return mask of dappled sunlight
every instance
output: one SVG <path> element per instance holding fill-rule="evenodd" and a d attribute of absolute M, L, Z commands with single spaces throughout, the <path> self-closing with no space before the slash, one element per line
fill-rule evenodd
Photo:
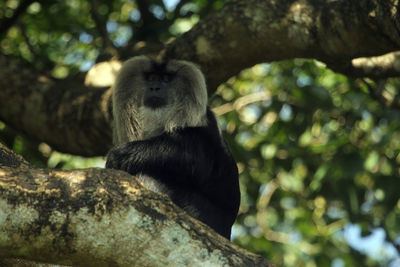
<path fill-rule="evenodd" d="M 243 72 L 220 87 L 211 104 L 217 111 L 224 110 L 218 118 L 236 158 L 242 168 L 240 175 L 242 192 L 242 201 L 239 217 L 233 231 L 234 241 L 241 245 L 248 247 L 273 259 L 275 255 L 285 254 L 280 263 L 287 266 L 295 266 L 306 262 L 312 266 L 324 251 L 328 250 L 336 266 L 349 261 L 349 252 L 353 249 L 370 256 L 373 261 L 387 263 L 399 257 L 393 247 L 383 253 L 390 243 L 378 241 L 373 225 L 379 222 L 389 227 L 378 231 L 387 234 L 398 221 L 399 208 L 397 204 L 398 195 L 392 184 L 398 183 L 400 176 L 399 160 L 400 148 L 397 119 L 400 115 L 399 110 L 388 110 L 370 96 L 363 82 L 349 79 L 328 70 L 325 65 L 315 61 L 296 60 L 277 63 L 257 65 Z M 372 231 L 369 239 L 378 243 L 372 248 L 360 247 L 364 239 L 349 237 L 358 235 L 349 225 L 363 225 L 363 231 Z M 261 97 L 235 109 L 233 104 L 244 95 L 263 94 L 268 95 L 267 100 Z M 391 91 L 396 80 L 389 82 L 385 90 Z"/>

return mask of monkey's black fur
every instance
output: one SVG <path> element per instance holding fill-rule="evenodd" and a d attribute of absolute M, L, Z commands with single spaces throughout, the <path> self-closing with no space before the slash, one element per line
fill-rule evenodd
<path fill-rule="evenodd" d="M 233 158 L 220 135 L 218 127 L 213 113 L 207 107 L 207 125 L 199 127 L 189 127 L 177 129 L 171 133 L 166 133 L 144 140 L 134 141 L 120 145 L 110 150 L 106 164 L 107 168 L 124 170 L 133 175 L 138 175 L 145 183 L 151 183 L 156 191 L 165 193 L 171 198 L 173 202 L 187 212 L 193 217 L 207 224 L 220 234 L 229 239 L 232 225 L 236 217 L 240 201 L 237 166 Z"/>

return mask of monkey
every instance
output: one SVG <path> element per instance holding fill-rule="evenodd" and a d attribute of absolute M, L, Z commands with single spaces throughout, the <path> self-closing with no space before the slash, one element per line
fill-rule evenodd
<path fill-rule="evenodd" d="M 145 56 L 137 56 L 126 61 L 117 76 L 112 97 L 113 116 L 114 120 L 113 137 L 115 146 L 107 154 L 106 168 L 119 169 L 134 175 L 152 191 L 165 194 L 179 207 L 195 218 L 209 226 L 225 238 L 230 239 L 231 228 L 236 218 L 240 202 L 238 171 L 235 161 L 223 138 L 215 116 L 208 106 L 208 97 L 205 79 L 199 68 L 191 62 L 179 60 L 158 61 Z"/>

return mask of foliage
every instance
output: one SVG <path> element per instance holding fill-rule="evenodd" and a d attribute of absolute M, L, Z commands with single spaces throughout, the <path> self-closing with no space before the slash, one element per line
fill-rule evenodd
<path fill-rule="evenodd" d="M 351 79 L 328 70 L 322 63 L 310 60 L 297 59 L 275 63 L 258 65 L 241 73 L 220 87 L 209 103 L 217 112 L 223 133 L 238 163 L 242 194 L 240 213 L 233 231 L 234 242 L 284 266 L 370 266 L 399 263 L 400 229 L 400 201 L 397 189 L 400 185 L 400 109 L 392 103 L 398 102 L 400 81 L 396 79 L 379 81 Z M 143 8 L 138 1 L 116 0 L 107 2 L 74 0 L 70 1 L 53 1 L 45 0 L 31 4 L 19 21 L 0 35 L 0 52 L 26 61 L 39 71 L 49 73 L 58 78 L 67 77 L 89 68 L 96 61 L 125 53 L 127 48 L 165 42 L 187 30 L 197 21 L 213 10 L 218 10 L 225 1 L 168 1 L 152 0 Z M 85 159 L 59 154 L 44 144 L 33 142 L 0 123 L 0 138 L 37 165 L 64 168 L 96 166 L 103 164 L 103 159 Z M 0 24 L 14 15 L 14 10 L 24 1 L 8 0 L 0 3 Z"/>
<path fill-rule="evenodd" d="M 137 3 L 128 0 L 108 1 L 99 1 L 95 0 L 87 1 L 78 0 L 60 1 L 46 0 L 32 3 L 17 23 L 6 32 L 0 32 L 0 48 L 3 53 L 17 57 L 29 62 L 39 70 L 49 72 L 57 78 L 62 78 L 75 73 L 79 70 L 84 71 L 89 69 L 95 61 L 106 59 L 117 54 L 124 54 L 123 50 L 136 45 L 140 47 L 149 43 L 165 42 L 187 30 L 199 19 L 212 10 L 220 8 L 225 1 L 220 0 L 216 1 L 197 0 L 193 1 L 147 1 L 147 6 L 143 7 Z M 9 0 L 0 2 L 0 18 L 3 22 L 13 17 L 14 11 L 24 0 Z M 117 53 L 116 49 L 121 49 Z"/>
<path fill-rule="evenodd" d="M 262 100 L 250 103 L 219 118 L 241 169 L 242 206 L 235 230 L 236 242 L 286 266 L 328 266 L 334 262 L 340 266 L 372 266 L 381 263 L 387 263 L 397 256 L 397 251 L 387 243 L 398 238 L 400 219 L 400 204 L 396 186 L 400 181 L 399 110 L 388 108 L 371 96 L 365 81 L 348 79 L 329 70 L 319 62 L 298 59 L 278 63 L 258 65 L 242 73 L 219 88 L 218 95 L 211 104 L 217 106 L 262 92 L 268 93 Z M 386 243 L 377 239 L 365 249 L 357 232 L 359 228 L 367 236 L 382 230 L 386 236 Z M 397 80 L 391 80 L 383 87 L 389 100 L 393 100 Z M 358 253 L 355 248 L 370 254 L 370 258 Z"/>

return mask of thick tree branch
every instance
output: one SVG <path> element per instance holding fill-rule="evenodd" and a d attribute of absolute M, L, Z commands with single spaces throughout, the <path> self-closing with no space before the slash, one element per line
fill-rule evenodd
<path fill-rule="evenodd" d="M 69 80 L 57 81 L 49 79 L 5 57 L 0 55 L 0 119 L 17 130 L 21 130 L 31 137 L 47 142 L 56 149 L 69 153 L 89 156 L 106 154 L 107 149 L 111 146 L 110 111 L 110 102 L 111 90 L 84 87 L 83 81 Z"/>
<path fill-rule="evenodd" d="M 376 67 L 368 70 L 362 60 L 352 60 L 361 56 L 370 57 L 398 50 L 400 43 L 399 28 L 398 1 L 347 0 L 327 1 L 285 0 L 281 1 L 263 0 L 231 0 L 220 10 L 197 24 L 194 28 L 171 43 L 164 52 L 166 57 L 190 60 L 199 64 L 204 72 L 209 86 L 210 93 L 214 92 L 217 86 L 241 70 L 257 63 L 299 57 L 315 58 L 326 62 L 336 70 L 359 76 L 382 75 L 381 70 L 386 69 L 387 73 L 395 75 L 399 73 L 397 65 L 398 57 L 395 52 L 392 63 L 384 65 L 372 59 Z M 0 119 L 17 130 L 21 130 L 34 138 L 44 141 L 60 151 L 89 156 L 96 155 L 104 155 L 111 144 L 109 103 L 111 91 L 107 88 L 85 88 L 80 80 L 53 81 L 43 77 L 28 68 L 20 66 L 0 55 Z"/>
<path fill-rule="evenodd" d="M 176 58 L 190 60 L 200 64 L 207 77 L 211 90 L 215 89 L 219 84 L 240 71 L 257 63 L 273 61 L 298 57 L 313 58 L 329 63 L 336 63 L 336 66 L 345 63 L 349 64 L 352 59 L 363 56 L 374 56 L 398 50 L 400 44 L 398 6 L 398 1 L 345 0 L 331 1 L 325 1 L 285 0 L 281 1 L 247 0 L 232 0 L 216 13 L 211 15 L 175 41 L 167 49 L 166 54 L 167 58 Z"/>
<path fill-rule="evenodd" d="M 12 151 L 7 148 L 4 144 L 0 142 L 0 168 L 5 167 L 17 168 L 23 166 L 25 167 L 29 167 L 29 163 L 24 160 L 21 156 L 17 155 Z"/>
<path fill-rule="evenodd" d="M 21 258 L 35 261 L 78 266 L 249 266 L 270 266 L 266 260 L 237 247 L 203 224 L 192 218 L 176 206 L 166 197 L 147 190 L 132 176 L 124 172 L 106 169 L 90 169 L 71 171 L 64 171 L 32 168 L 0 144 L 0 259 L 9 258 Z"/>

